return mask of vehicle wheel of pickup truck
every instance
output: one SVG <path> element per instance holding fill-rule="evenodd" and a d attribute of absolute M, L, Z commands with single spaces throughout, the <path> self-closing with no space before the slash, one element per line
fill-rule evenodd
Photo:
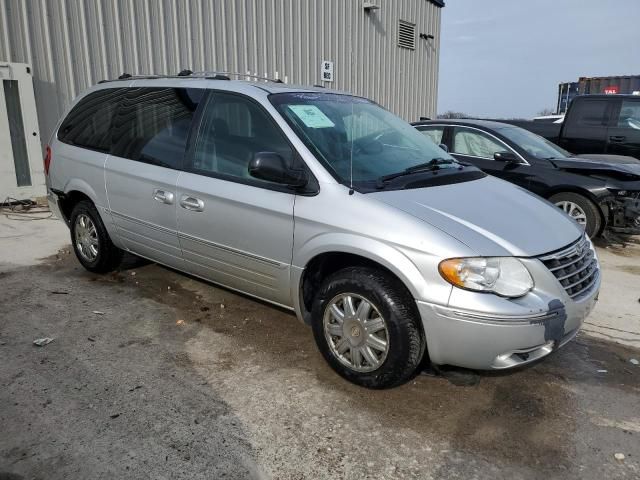
<path fill-rule="evenodd" d="M 89 271 L 97 273 L 105 273 L 115 270 L 121 262 L 124 253 L 113 244 L 95 206 L 90 201 L 84 200 L 77 203 L 73 209 L 70 218 L 72 244 L 76 255 L 81 264 Z"/>
<path fill-rule="evenodd" d="M 597 236 L 600 232 L 602 224 L 602 218 L 597 205 L 587 198 L 580 194 L 569 192 L 563 192 L 551 196 L 549 200 L 561 209 L 571 217 L 578 223 L 584 227 L 585 231 L 590 238 Z"/>
<path fill-rule="evenodd" d="M 312 313 L 312 323 L 315 340 L 322 354 L 335 371 L 349 381 L 368 388 L 381 389 L 397 386 L 409 380 L 415 373 L 424 355 L 425 343 L 421 332 L 419 316 L 414 300 L 397 279 L 382 271 L 365 267 L 349 267 L 332 274 L 323 283 L 313 302 Z"/>

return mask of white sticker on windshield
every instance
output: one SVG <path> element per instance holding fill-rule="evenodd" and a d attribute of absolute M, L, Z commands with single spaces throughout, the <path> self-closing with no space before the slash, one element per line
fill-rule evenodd
<path fill-rule="evenodd" d="M 289 105 L 288 108 L 292 110 L 297 117 L 309 128 L 325 128 L 334 127 L 335 125 L 316 105 Z"/>

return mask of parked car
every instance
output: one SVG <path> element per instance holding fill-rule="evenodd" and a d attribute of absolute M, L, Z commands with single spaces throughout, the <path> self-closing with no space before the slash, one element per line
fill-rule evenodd
<path fill-rule="evenodd" d="M 414 123 L 415 127 L 437 144 L 444 144 L 454 158 L 473 165 L 490 174 L 518 185 L 554 203 L 579 223 L 590 237 L 595 237 L 607 229 L 617 233 L 640 234 L 640 161 L 631 158 L 602 155 L 593 155 L 588 158 L 577 157 L 547 140 L 529 131 L 510 124 L 481 120 L 438 120 Z"/>
<path fill-rule="evenodd" d="M 545 137 L 573 154 L 609 154 L 631 156 L 640 159 L 640 95 L 582 95 L 574 98 L 571 103 L 563 121 L 559 123 L 550 123 L 530 121 L 506 121 Z"/>
<path fill-rule="evenodd" d="M 372 389 L 397 386 L 413 376 L 423 360 L 477 369 L 507 369 L 540 359 L 571 340 L 596 302 L 601 281 L 596 253 L 581 228 L 552 205 L 510 184 L 456 161 L 409 125 L 369 100 L 320 88 L 301 88 L 278 83 L 234 81 L 193 75 L 180 78 L 131 78 L 99 84 L 82 95 L 61 122 L 48 145 L 45 163 L 50 207 L 69 224 L 73 246 L 79 262 L 91 272 L 107 272 L 118 268 L 123 250 L 294 311 L 300 320 L 311 325 L 319 349 L 331 367 L 348 380 Z"/>

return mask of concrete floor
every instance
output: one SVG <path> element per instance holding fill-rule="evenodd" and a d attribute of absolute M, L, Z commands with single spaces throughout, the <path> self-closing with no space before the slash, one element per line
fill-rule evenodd
<path fill-rule="evenodd" d="M 638 347 L 640 247 L 598 249 L 605 271 L 600 303 L 577 340 L 531 368 L 501 374 L 454 372 L 444 377 L 420 376 L 405 386 L 389 391 L 369 391 L 344 382 L 328 368 L 315 348 L 310 330 L 288 313 L 155 265 L 131 260 L 121 272 L 104 276 L 92 275 L 81 268 L 66 245 L 68 233 L 62 224 L 44 221 L 16 224 L 10 237 L 0 223 L 0 479 L 139 478 L 252 478 L 263 479 L 378 478 L 640 479 L 640 368 L 629 361 L 640 358 Z M 48 346 L 34 347 L 33 339 L 47 336 L 55 338 Z M 624 460 L 615 460 L 615 453 L 624 453 Z"/>

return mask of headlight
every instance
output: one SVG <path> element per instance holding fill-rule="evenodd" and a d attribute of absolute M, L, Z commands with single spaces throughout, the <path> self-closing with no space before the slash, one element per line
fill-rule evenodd
<path fill-rule="evenodd" d="M 442 277 L 454 286 L 473 291 L 488 292 L 507 297 L 521 297 L 530 291 L 534 285 L 533 279 L 524 264 L 516 258 L 510 257 L 488 257 L 486 258 L 455 258 L 442 261 L 439 265 L 439 270 Z"/>

